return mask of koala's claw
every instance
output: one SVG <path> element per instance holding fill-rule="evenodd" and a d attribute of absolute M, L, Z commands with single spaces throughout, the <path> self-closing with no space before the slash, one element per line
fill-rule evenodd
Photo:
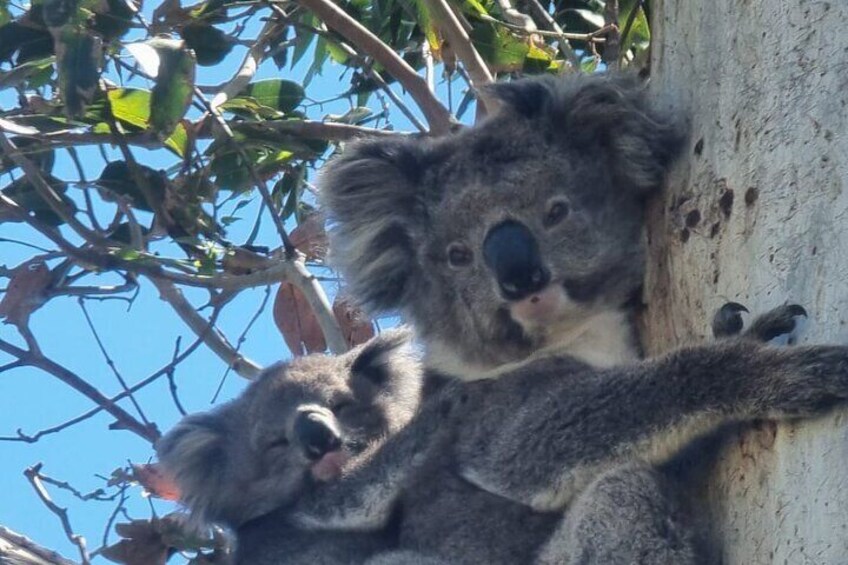
<path fill-rule="evenodd" d="M 714 338 L 720 338 L 738 335 L 742 330 L 744 323 L 740 312 L 750 312 L 744 305 L 734 302 L 728 302 L 719 309 L 714 316 L 712 323 L 712 330 Z"/>
<path fill-rule="evenodd" d="M 744 335 L 760 341 L 768 342 L 781 336 L 788 336 L 787 342 L 792 344 L 795 337 L 791 335 L 797 328 L 799 324 L 799 317 L 807 318 L 808 314 L 805 308 L 796 304 L 787 304 L 773 309 L 759 316 L 752 323 Z"/>

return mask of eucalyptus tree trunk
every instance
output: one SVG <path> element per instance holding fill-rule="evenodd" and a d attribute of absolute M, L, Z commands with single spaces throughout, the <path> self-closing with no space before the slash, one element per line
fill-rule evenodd
<path fill-rule="evenodd" d="M 672 104 L 689 112 L 692 120 L 688 154 L 649 216 L 650 264 L 646 291 L 650 307 L 644 318 L 646 348 L 653 354 L 678 343 L 708 336 L 709 321 L 715 309 L 728 300 L 741 302 L 757 313 L 788 301 L 804 305 L 811 317 L 802 342 L 848 342 L 848 94 L 848 3 L 838 0 L 828 2 L 801 0 L 658 0 L 653 3 L 652 88 Z M 848 420 L 844 411 L 818 420 L 776 425 L 769 423 L 727 434 L 699 485 L 699 506 L 709 516 L 713 537 L 722 544 L 713 562 L 738 565 L 779 563 L 848 564 Z"/>

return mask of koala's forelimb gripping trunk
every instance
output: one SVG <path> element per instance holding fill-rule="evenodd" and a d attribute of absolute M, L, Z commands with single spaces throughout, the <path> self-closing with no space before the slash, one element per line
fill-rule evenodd
<path fill-rule="evenodd" d="M 481 488 L 542 510 L 561 509 L 601 471 L 637 459 L 654 465 L 666 462 L 695 439 L 733 421 L 815 415 L 848 399 L 848 347 L 825 346 L 782 349 L 759 345 L 749 340 L 735 340 L 723 343 L 682 349 L 663 357 L 628 366 L 597 371 L 587 370 L 563 378 L 560 359 L 554 357 L 537 361 L 488 385 L 484 395 L 472 395 L 473 406 L 462 415 L 477 420 L 459 424 L 461 429 L 472 429 L 474 433 L 460 433 L 456 448 L 462 474 Z"/>

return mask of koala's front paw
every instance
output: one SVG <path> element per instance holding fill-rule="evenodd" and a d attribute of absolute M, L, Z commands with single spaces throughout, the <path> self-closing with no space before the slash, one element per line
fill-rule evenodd
<path fill-rule="evenodd" d="M 767 403 L 775 401 L 778 409 L 791 416 L 799 416 L 814 415 L 836 406 L 848 404 L 848 346 L 809 346 L 782 350 L 772 349 L 777 362 L 765 370 L 773 374 L 770 379 L 766 374 L 767 381 L 757 394 Z"/>
<path fill-rule="evenodd" d="M 744 334 L 747 337 L 764 342 L 768 342 L 784 336 L 787 344 L 793 344 L 796 339 L 795 333 L 799 328 L 803 319 L 808 317 L 807 311 L 802 306 L 795 304 L 787 304 L 773 309 L 755 318 Z"/>
<path fill-rule="evenodd" d="M 782 305 L 756 317 L 751 323 L 750 327 L 742 333 L 744 322 L 741 314 L 750 312 L 744 305 L 734 302 L 728 302 L 717 311 L 712 322 L 712 330 L 714 338 L 722 338 L 740 335 L 745 338 L 751 339 L 762 342 L 770 342 L 774 340 L 780 344 L 793 344 L 796 339 L 796 335 L 802 324 L 802 319 L 806 319 L 808 315 L 806 311 L 802 306 L 795 304 Z"/>
<path fill-rule="evenodd" d="M 716 311 L 712 323 L 712 331 L 714 338 L 720 338 L 738 335 L 741 331 L 744 325 L 741 312 L 750 312 L 744 305 L 734 302 L 728 302 Z"/>

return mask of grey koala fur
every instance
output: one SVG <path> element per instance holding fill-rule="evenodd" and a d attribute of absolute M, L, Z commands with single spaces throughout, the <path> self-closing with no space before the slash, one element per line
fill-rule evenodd
<path fill-rule="evenodd" d="M 549 348 L 567 352 L 596 366 L 608 366 L 640 357 L 629 316 L 644 272 L 643 200 L 659 186 L 685 139 L 681 125 L 650 104 L 639 81 L 631 75 L 573 75 L 566 77 L 544 77 L 491 85 L 490 97 L 500 101 L 501 107 L 479 125 L 443 138 L 380 139 L 354 143 L 322 169 L 320 201 L 328 218 L 331 262 L 343 273 L 351 295 L 375 313 L 398 310 L 422 338 L 430 368 L 466 379 L 490 376 L 490 371 Z M 491 237 L 510 230 L 521 235 L 521 247 L 508 237 Z M 538 285 L 520 276 L 523 269 L 538 274 Z M 526 302 L 542 298 L 538 309 Z M 468 260 L 459 266 L 451 257 Z M 487 243 L 495 252 L 487 255 Z"/>
<path fill-rule="evenodd" d="M 389 331 L 342 356 L 309 356 L 269 368 L 236 399 L 210 412 L 187 416 L 156 443 L 157 455 L 166 472 L 173 477 L 181 492 L 181 498 L 197 524 L 219 523 L 234 529 L 238 542 L 237 563 L 264 565 L 280 563 L 331 564 L 361 560 L 390 544 L 391 532 L 386 530 L 372 534 L 328 533 L 314 534 L 291 526 L 285 519 L 287 510 L 300 496 L 320 489 L 339 474 L 345 460 L 359 453 L 360 457 L 403 427 L 413 416 L 421 400 L 422 370 L 411 348 L 409 331 Z"/>
<path fill-rule="evenodd" d="M 667 498 L 655 468 L 673 459 L 686 445 L 726 424 L 761 418 L 788 418 L 814 416 L 848 401 L 848 347 L 816 346 L 781 349 L 731 337 L 714 344 L 685 348 L 656 359 L 599 370 L 568 356 L 552 355 L 527 362 L 494 379 L 451 383 L 424 404 L 417 417 L 360 464 L 353 463 L 343 478 L 299 499 L 292 513 L 296 522 L 309 529 L 378 531 L 399 504 L 404 512 L 398 547 L 423 551 L 456 563 L 599 563 L 690 563 L 696 560 L 688 530 L 675 522 L 675 502 Z M 611 538 L 599 537 L 598 532 L 619 534 Z"/>

